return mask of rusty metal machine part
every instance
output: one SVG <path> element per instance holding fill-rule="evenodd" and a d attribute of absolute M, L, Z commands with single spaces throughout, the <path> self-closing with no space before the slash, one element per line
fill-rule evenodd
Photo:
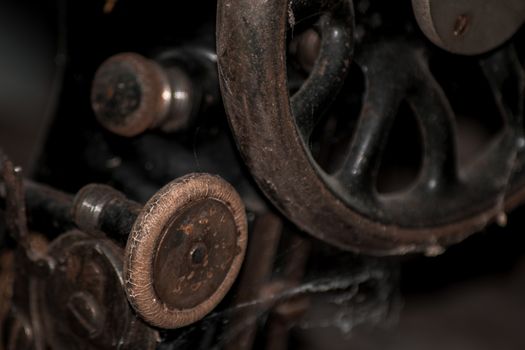
<path fill-rule="evenodd" d="M 113 349 L 117 347 L 123 349 L 154 349 L 158 337 L 155 330 L 148 327 L 135 316 L 129 305 L 124 291 L 123 266 L 123 250 L 109 239 L 97 239 L 79 231 L 72 231 L 62 235 L 49 245 L 49 254 L 56 264 L 48 277 L 38 280 L 40 312 L 47 343 L 54 349 L 70 349 L 74 348 L 91 349 Z"/>
<path fill-rule="evenodd" d="M 95 184 L 88 184 L 81 189 L 74 197 L 71 211 L 73 220 L 78 227 L 85 232 L 95 235 L 105 234 L 109 236 L 118 237 L 127 237 L 142 207 L 139 203 L 129 200 L 124 194 L 107 185 Z"/>
<path fill-rule="evenodd" d="M 454 53 L 469 55 L 484 53 L 500 45 L 511 37 L 525 21 L 525 2 L 521 0 L 501 0 L 497 1 L 487 0 L 412 0 L 415 17 L 421 29 L 432 42 L 444 49 Z"/>
<path fill-rule="evenodd" d="M 127 296 L 138 314 L 151 324 L 163 328 L 178 328 L 192 323 L 202 318 L 220 302 L 233 283 L 238 273 L 245 255 L 247 236 L 247 223 L 243 204 L 235 190 L 226 182 L 219 177 L 203 174 L 192 174 L 173 181 L 157 192 L 142 209 L 139 204 L 126 199 L 121 193 L 102 185 L 87 185 L 76 195 L 73 207 L 75 222 L 81 227 L 94 233 L 103 232 L 127 236 L 125 271 Z"/>
<path fill-rule="evenodd" d="M 6 221 L 7 231 L 17 244 L 17 248 L 12 257 L 12 261 L 3 261 L 5 269 L 13 268 L 13 276 L 1 282 L 12 284 L 3 285 L 4 290 L 1 298 L 10 298 L 5 310 L 2 306 L 1 324 L 2 328 L 0 340 L 2 346 L 9 350 L 20 349 L 44 349 L 44 342 L 37 307 L 38 302 L 35 272 L 45 276 L 53 262 L 46 259 L 48 241 L 44 237 L 36 234 L 30 234 L 28 230 L 23 189 L 22 172 L 20 167 L 16 167 L 4 154 L 0 154 L 0 164 L 1 172 L 0 177 L 4 186 Z M 14 276 L 15 270 L 14 265 L 16 265 L 16 276 Z"/>
<path fill-rule="evenodd" d="M 82 348 L 86 349 L 115 348 L 116 344 L 123 348 L 135 348 L 154 349 L 157 336 L 156 331 L 148 327 L 135 316 L 124 294 L 122 273 L 123 257 L 122 249 L 107 239 L 98 239 L 81 232 L 75 231 L 61 235 L 50 244 L 43 236 L 29 233 L 26 225 L 24 192 L 21 170 L 13 167 L 11 161 L 5 157 L 0 165 L 3 169 L 2 175 L 5 191 L 9 232 L 17 243 L 16 256 L 17 273 L 14 279 L 14 291 L 11 306 L 7 314 L 6 324 L 2 323 L 7 334 L 1 338 L 7 349 L 45 349 L 46 344 L 54 349 Z M 9 293 L 9 286 L 5 286 L 5 293 Z"/>
<path fill-rule="evenodd" d="M 323 240 L 345 249 L 376 254 L 403 254 L 416 251 L 437 254 L 446 246 L 459 241 L 478 230 L 523 199 L 524 162 L 523 109 L 525 75 L 513 47 L 505 47 L 483 59 L 480 63 L 505 123 L 502 130 L 476 162 L 459 170 L 456 160 L 455 132 L 451 107 L 441 88 L 430 72 L 424 47 L 401 39 L 380 40 L 362 48 L 355 59 L 365 76 L 366 90 L 360 117 L 343 163 L 336 171 L 328 173 L 316 163 L 309 148 L 309 139 L 322 111 L 344 81 L 353 47 L 351 1 L 322 1 L 309 4 L 311 13 L 321 13 L 321 50 L 311 74 L 298 92 L 289 97 L 286 70 L 286 37 L 290 9 L 286 0 L 261 3 L 256 1 L 222 0 L 218 2 L 217 36 L 218 60 L 222 93 L 227 113 L 239 148 L 247 164 L 262 190 L 285 215 L 302 229 Z M 382 152 L 398 108 L 404 100 L 411 106 L 422 130 L 424 146 L 424 161 L 415 184 L 407 190 L 387 195 L 378 193 L 375 184 Z"/>
<path fill-rule="evenodd" d="M 243 203 L 235 189 L 220 177 L 206 174 L 190 174 L 173 181 L 157 192 L 144 207 L 128 199 L 121 193 L 108 186 L 92 184 L 81 189 L 73 199 L 58 191 L 44 188 L 37 185 L 28 185 L 26 189 L 29 213 L 44 209 L 48 211 L 48 216 L 51 221 L 56 214 L 63 221 L 73 222 L 93 237 L 104 239 L 104 233 L 113 238 L 127 237 L 124 270 L 127 297 L 139 315 L 150 324 L 163 328 L 176 328 L 190 324 L 202 318 L 218 304 L 229 290 L 238 273 L 245 254 L 247 238 L 247 221 Z"/>
<path fill-rule="evenodd" d="M 25 243 L 25 247 L 19 244 L 14 252 L 14 264 L 16 267 L 12 288 L 12 297 L 9 310 L 3 326 L 2 344 L 6 350 L 30 349 L 45 350 L 45 336 L 42 328 L 41 315 L 39 310 L 38 279 L 47 277 L 47 273 L 53 261 L 48 260 L 43 264 L 39 264 L 43 260 L 38 261 L 32 260 L 35 255 L 42 257 L 47 254 L 48 242 L 46 238 L 39 234 L 33 233 L 26 236 Z"/>
<path fill-rule="evenodd" d="M 195 88 L 187 74 L 181 69 L 175 66 L 169 67 L 164 67 L 152 60 L 135 53 L 120 53 L 104 61 L 97 71 L 93 82 L 91 98 L 92 106 L 98 120 L 107 129 L 117 134 L 128 137 L 137 135 L 148 129 L 159 128 L 165 131 L 174 131 L 185 127 L 193 113 Z"/>
<path fill-rule="evenodd" d="M 247 224 L 243 204 L 233 188 L 223 180 L 218 177 L 207 175 L 190 175 L 181 178 L 167 185 L 148 201 L 135 222 L 126 247 L 125 274 L 127 294 L 131 303 L 137 312 L 150 324 L 164 328 L 176 328 L 190 324 L 202 318 L 220 302 L 233 283 L 238 273 L 245 254 L 247 238 Z"/>

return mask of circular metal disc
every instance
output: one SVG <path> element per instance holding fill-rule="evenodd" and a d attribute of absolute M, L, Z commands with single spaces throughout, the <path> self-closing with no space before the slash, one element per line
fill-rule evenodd
<path fill-rule="evenodd" d="M 415 16 L 421 29 L 433 43 L 451 52 L 468 55 L 479 54 L 490 50 L 500 45 L 515 33 L 525 20 L 525 2 L 521 0 L 503 0 L 499 1 L 481 0 L 412 0 Z"/>
<path fill-rule="evenodd" d="M 73 231 L 61 236 L 51 244 L 49 254 L 57 263 L 51 275 L 43 281 L 40 289 L 42 317 L 47 341 L 53 349 L 114 349 L 117 345 L 121 349 L 154 349 L 156 341 L 156 333 L 135 316 L 127 301 L 123 288 L 122 263 L 122 250 L 111 241 L 104 239 L 95 239 L 79 231 Z"/>
<path fill-rule="evenodd" d="M 202 318 L 218 304 L 231 287 L 239 271 L 245 254 L 247 237 L 247 223 L 243 204 L 235 190 L 226 182 L 219 177 L 203 174 L 191 174 L 171 182 L 150 199 L 136 221 L 126 247 L 125 275 L 128 298 L 139 315 L 150 324 L 164 328 L 176 328 L 190 324 Z"/>

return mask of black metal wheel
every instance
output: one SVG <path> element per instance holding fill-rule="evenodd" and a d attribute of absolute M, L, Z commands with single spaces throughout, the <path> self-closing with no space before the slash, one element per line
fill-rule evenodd
<path fill-rule="evenodd" d="M 238 147 L 257 182 L 267 196 L 284 214 L 304 231 L 344 249 L 375 254 L 402 254 L 419 251 L 434 254 L 478 231 L 524 199 L 525 191 L 523 116 L 525 76 L 523 68 L 512 45 L 507 45 L 480 57 L 478 62 L 503 120 L 503 127 L 473 162 L 465 166 L 457 161 L 457 137 L 454 112 L 445 93 L 429 68 L 425 45 L 405 38 L 379 38 L 369 45 L 361 45 L 352 59 L 363 71 L 365 87 L 361 110 L 351 141 L 345 151 L 343 163 L 334 171 L 328 172 L 317 163 L 309 146 L 312 133 L 322 114 L 342 85 L 350 64 L 354 47 L 354 20 L 351 0 L 299 1 L 289 6 L 289 1 L 221 0 L 218 5 L 217 41 L 219 70 L 223 97 L 229 119 Z M 394 193 L 384 194 L 377 191 L 376 180 L 382 155 L 399 107 L 403 103 L 407 103 L 417 120 L 422 137 L 423 159 L 417 178 L 410 187 Z M 321 13 L 319 20 L 321 42 L 319 55 L 309 76 L 298 92 L 291 96 L 288 90 L 286 36 L 296 14 L 304 12 Z"/>

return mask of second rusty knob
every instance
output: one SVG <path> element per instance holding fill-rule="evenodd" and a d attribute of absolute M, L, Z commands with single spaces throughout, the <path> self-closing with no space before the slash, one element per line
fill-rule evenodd
<path fill-rule="evenodd" d="M 129 137 L 137 135 L 149 129 L 159 128 L 165 131 L 173 131 L 181 129 L 187 126 L 194 112 L 196 103 L 195 88 L 188 74 L 182 69 L 174 65 L 166 67 L 153 60 L 144 57 L 135 53 L 121 53 L 108 58 L 98 69 L 94 78 L 91 94 L 91 101 L 92 107 L 99 122 L 107 129 L 119 135 Z"/>

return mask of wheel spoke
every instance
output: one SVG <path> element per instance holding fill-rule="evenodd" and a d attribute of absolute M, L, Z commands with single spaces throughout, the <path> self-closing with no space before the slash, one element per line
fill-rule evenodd
<path fill-rule="evenodd" d="M 389 45 L 382 45 L 374 50 L 372 54 L 358 59 L 366 76 L 366 93 L 363 103 L 363 108 L 343 165 L 335 175 L 338 180 L 346 187 L 353 188 L 361 188 L 366 187 L 369 191 L 373 188 L 384 148 L 392 125 L 404 96 L 407 82 L 406 77 L 398 71 L 392 71 L 388 65 L 388 60 L 385 60 L 385 56 L 395 56 L 395 50 Z M 392 81 L 397 81 L 397 84 L 391 84 Z"/>
<path fill-rule="evenodd" d="M 334 99 L 343 84 L 349 68 L 353 46 L 353 37 L 354 33 L 353 22 L 353 12 L 349 1 L 334 1 L 334 6 L 321 16 L 319 23 L 321 42 L 320 52 L 313 70 L 307 80 L 291 99 L 291 108 L 300 132 L 307 143 L 323 112 Z"/>
<path fill-rule="evenodd" d="M 523 117 L 525 105 L 525 73 L 520 63 L 514 48 L 509 45 L 504 49 L 497 52 L 481 61 L 481 66 L 492 90 L 498 107 L 508 127 L 520 129 L 523 128 Z"/>
<path fill-rule="evenodd" d="M 413 67 L 416 72 L 414 86 L 411 90 L 411 94 L 407 98 L 419 122 L 422 132 L 424 147 L 424 158 L 422 168 L 418 182 L 428 190 L 435 190 L 456 181 L 458 176 L 454 123 L 454 113 L 444 92 L 432 75 L 422 57 L 417 57 L 418 64 Z"/>

